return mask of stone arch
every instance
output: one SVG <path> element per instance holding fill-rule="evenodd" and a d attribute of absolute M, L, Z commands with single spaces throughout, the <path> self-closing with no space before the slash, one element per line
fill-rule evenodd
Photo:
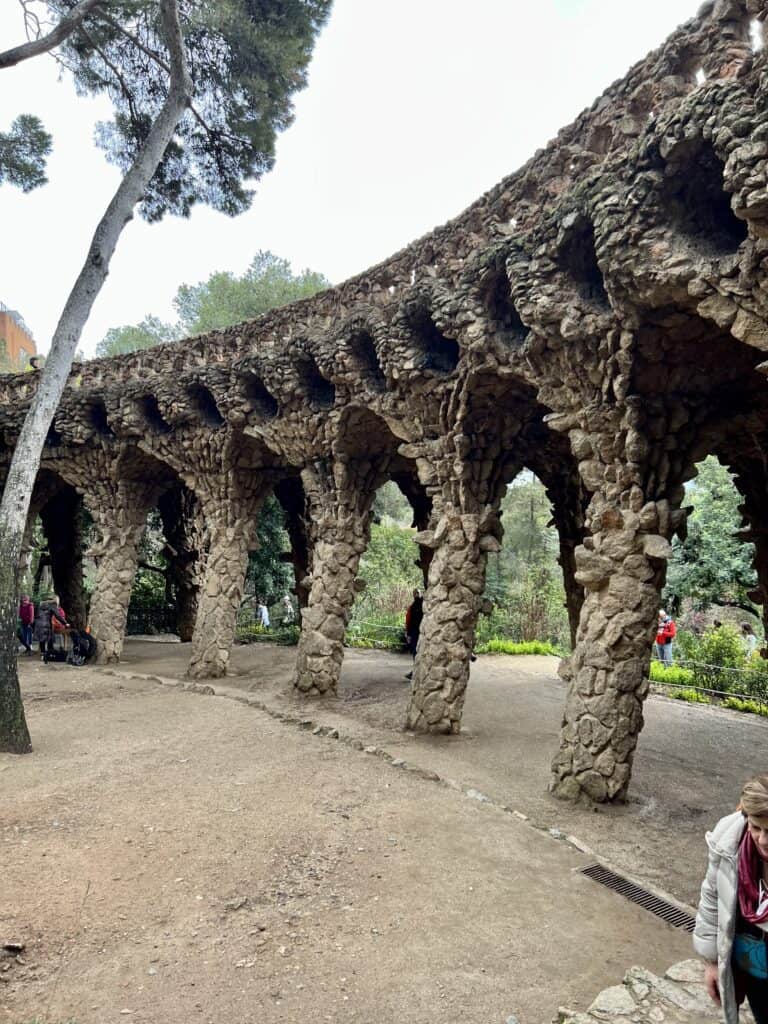
<path fill-rule="evenodd" d="M 482 307 L 495 329 L 501 332 L 507 342 L 514 348 L 523 344 L 528 334 L 528 329 L 521 318 L 513 297 L 510 278 L 503 255 L 499 254 L 491 259 L 481 275 L 477 288 L 477 293 Z"/>
<path fill-rule="evenodd" d="M 246 415 L 251 412 L 260 419 L 269 420 L 276 418 L 279 414 L 280 410 L 279 402 L 267 387 L 263 379 L 255 370 L 242 364 L 237 370 L 237 382 L 239 394 L 245 405 Z"/>
<path fill-rule="evenodd" d="M 157 396 L 149 392 L 135 397 L 134 402 L 135 409 L 143 424 L 149 433 L 161 435 L 170 433 L 172 428 L 162 413 Z"/>
<path fill-rule="evenodd" d="M 345 325 L 341 336 L 344 340 L 355 376 L 365 385 L 375 392 L 382 392 L 386 390 L 387 380 L 379 355 L 374 327 L 363 318 L 358 318 Z"/>
<path fill-rule="evenodd" d="M 300 393 L 305 396 L 309 404 L 315 409 L 324 410 L 332 408 L 336 400 L 336 389 L 334 383 L 323 374 L 313 353 L 306 348 L 301 348 L 293 357 L 293 364 L 298 380 L 298 388 Z"/>
<path fill-rule="evenodd" d="M 413 368 L 418 371 L 445 377 L 450 376 L 457 368 L 461 355 L 460 347 L 457 341 L 443 332 L 436 321 L 432 303 L 426 295 L 420 293 L 406 299 L 401 306 L 399 317 L 409 341 L 416 353 Z"/>
<path fill-rule="evenodd" d="M 606 309 L 610 305 L 603 275 L 598 262 L 594 224 L 590 217 L 581 212 L 567 214 L 563 219 L 557 241 L 557 262 L 559 269 L 565 273 L 581 297 L 585 300 Z"/>
<path fill-rule="evenodd" d="M 87 411 L 87 423 L 91 426 L 98 436 L 109 439 L 113 439 L 117 436 L 110 423 L 106 405 L 102 399 L 94 398 L 88 402 Z"/>
<path fill-rule="evenodd" d="M 661 190 L 661 209 L 668 217 L 673 229 L 687 242 L 706 255 L 728 255 L 736 252 L 748 236 L 748 227 L 745 221 L 736 217 L 731 205 L 731 197 L 724 187 L 724 163 L 712 142 L 700 136 L 680 140 L 666 154 L 664 161 L 664 178 Z"/>
<path fill-rule="evenodd" d="M 191 406 L 201 421 L 210 428 L 216 429 L 226 424 L 226 420 L 220 411 L 213 392 L 206 385 L 199 381 L 193 381 L 186 386 L 186 395 Z"/>

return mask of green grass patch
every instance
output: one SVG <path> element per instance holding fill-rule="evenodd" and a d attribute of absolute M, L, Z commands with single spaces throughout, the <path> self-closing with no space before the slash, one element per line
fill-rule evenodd
<path fill-rule="evenodd" d="M 695 680 L 694 672 L 688 669 L 676 666 L 664 666 L 658 661 L 652 661 L 650 665 L 650 677 L 651 681 L 666 684 L 685 686 L 689 686 L 693 684 Z"/>
<path fill-rule="evenodd" d="M 752 713 L 764 717 L 768 717 L 768 706 L 753 700 L 745 700 L 734 697 L 728 697 L 722 702 L 722 706 L 737 711 L 747 713 Z"/>
<path fill-rule="evenodd" d="M 484 653 L 514 655 L 557 655 L 558 651 L 551 642 L 537 640 L 529 641 L 514 641 L 498 638 L 492 638 L 476 647 L 477 653 Z"/>
<path fill-rule="evenodd" d="M 671 690 L 668 695 L 673 699 L 692 703 L 705 704 L 711 704 L 711 698 L 707 695 L 695 689 L 687 688 Z"/>

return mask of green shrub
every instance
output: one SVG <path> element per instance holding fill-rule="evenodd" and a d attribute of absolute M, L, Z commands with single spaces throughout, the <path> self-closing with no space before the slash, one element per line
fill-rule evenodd
<path fill-rule="evenodd" d="M 354 621 L 349 624 L 345 635 L 344 644 L 348 647 L 402 651 L 406 649 L 403 627 L 403 615 L 392 613 L 388 615 L 376 616 L 376 621 Z"/>
<path fill-rule="evenodd" d="M 297 624 L 280 627 L 274 630 L 265 628 L 254 623 L 248 625 L 238 626 L 236 633 L 236 641 L 242 644 L 259 643 L 272 643 L 283 646 L 295 646 L 298 642 L 300 630 Z"/>
<path fill-rule="evenodd" d="M 477 653 L 497 653 L 511 655 L 558 655 L 557 649 L 550 642 L 535 640 L 517 642 L 499 638 L 492 638 L 476 647 Z"/>
<path fill-rule="evenodd" d="M 694 682 L 694 672 L 689 669 L 678 666 L 665 666 L 657 661 L 652 661 L 650 667 L 650 679 L 654 682 L 691 686 Z"/>
<path fill-rule="evenodd" d="M 711 704 L 711 700 L 709 696 L 695 689 L 683 688 L 671 690 L 667 695 L 673 699 L 694 703 L 705 704 Z"/>
<path fill-rule="evenodd" d="M 708 665 L 729 668 L 740 668 L 744 666 L 746 659 L 744 647 L 739 631 L 732 625 L 727 623 L 715 629 L 706 632 L 702 635 L 699 646 L 699 660 Z"/>
<path fill-rule="evenodd" d="M 768 706 L 761 704 L 754 700 L 743 700 L 736 697 L 728 697 L 722 702 L 722 706 L 740 712 L 751 713 L 765 717 L 768 717 Z"/>

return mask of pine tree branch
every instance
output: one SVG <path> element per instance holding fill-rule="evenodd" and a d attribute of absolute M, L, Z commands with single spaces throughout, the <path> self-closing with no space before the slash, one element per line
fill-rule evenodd
<path fill-rule="evenodd" d="M 169 75 L 170 69 L 162 57 L 153 50 L 145 45 L 138 37 L 105 12 L 99 12 L 99 17 L 106 22 L 136 46 L 139 51 L 143 53 Z M 198 123 L 209 136 L 213 135 L 214 131 L 191 102 L 188 109 Z M 225 137 L 240 142 L 240 137 L 224 131 L 216 131 L 221 137 Z"/>
<path fill-rule="evenodd" d="M 0 52 L 0 69 L 11 67 L 31 58 L 50 51 L 70 36 L 81 24 L 104 0 L 82 0 L 73 9 L 63 16 L 60 22 L 46 35 L 5 51 Z"/>

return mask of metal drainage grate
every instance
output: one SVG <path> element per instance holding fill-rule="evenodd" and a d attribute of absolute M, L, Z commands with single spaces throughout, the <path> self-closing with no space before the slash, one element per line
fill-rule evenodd
<path fill-rule="evenodd" d="M 676 927 L 692 933 L 695 926 L 695 918 L 672 904 L 656 896 L 634 883 L 599 864 L 595 864 L 582 869 L 582 874 L 615 891 Z"/>

